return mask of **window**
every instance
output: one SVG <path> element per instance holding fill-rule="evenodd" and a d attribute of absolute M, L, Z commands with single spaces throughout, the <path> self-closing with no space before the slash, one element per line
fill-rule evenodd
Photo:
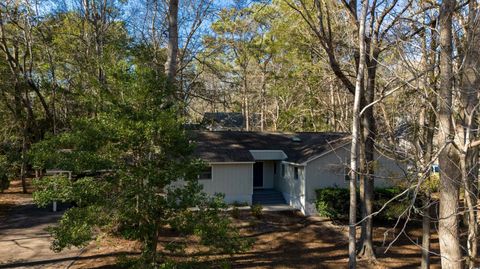
<path fill-rule="evenodd" d="M 277 163 L 274 163 L 273 168 L 273 172 L 275 176 L 277 173 Z"/>
<path fill-rule="evenodd" d="M 297 180 L 299 179 L 299 168 L 298 167 L 294 167 L 294 179 Z"/>
<path fill-rule="evenodd" d="M 211 180 L 212 178 L 212 167 L 210 166 L 202 170 L 199 174 L 197 178 L 200 180 Z"/>

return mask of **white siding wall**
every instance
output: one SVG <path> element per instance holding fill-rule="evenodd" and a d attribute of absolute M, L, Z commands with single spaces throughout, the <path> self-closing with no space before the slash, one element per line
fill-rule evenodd
<path fill-rule="evenodd" d="M 283 164 L 278 163 L 277 166 L 277 175 L 275 178 L 275 182 L 274 186 L 276 190 L 280 191 L 283 195 L 286 203 L 300 210 L 305 214 L 305 170 L 303 166 L 298 166 L 299 179 L 294 178 L 294 166 L 289 164 L 284 164 L 285 173 L 283 178 L 281 165 Z"/>
<path fill-rule="evenodd" d="M 240 202 L 246 202 L 251 204 L 253 191 L 253 164 L 212 164 L 212 180 L 198 180 L 203 185 L 205 193 L 212 195 L 216 193 L 221 193 L 225 194 L 225 200 L 227 203 Z"/>
<path fill-rule="evenodd" d="M 389 158 L 378 153 L 375 156 L 376 163 L 375 164 L 375 177 L 376 175 L 375 183 L 375 187 L 388 187 L 396 184 L 396 182 L 401 180 L 405 178 L 406 165 L 395 160 Z"/>
<path fill-rule="evenodd" d="M 339 149 L 308 163 L 306 168 L 308 177 L 307 180 L 307 186 L 306 199 L 310 202 L 316 200 L 315 190 L 318 189 L 328 187 L 333 187 L 348 188 L 348 181 L 345 181 L 345 171 L 348 167 L 349 151 L 345 149 Z"/>
<path fill-rule="evenodd" d="M 306 200 L 307 214 L 313 214 L 315 210 L 314 203 L 316 199 L 315 190 L 327 187 L 331 187 L 348 188 L 348 181 L 345 180 L 345 172 L 348 172 L 350 151 L 347 144 L 347 147 L 336 149 L 336 150 L 308 163 L 306 168 L 307 172 L 306 187 Z M 376 154 L 376 162 L 375 166 L 377 178 L 375 180 L 375 187 L 385 187 L 394 185 L 396 181 L 401 180 L 403 177 L 402 165 L 391 159 Z"/>

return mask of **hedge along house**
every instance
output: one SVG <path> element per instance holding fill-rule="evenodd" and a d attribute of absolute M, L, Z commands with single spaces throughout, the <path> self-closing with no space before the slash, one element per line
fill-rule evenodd
<path fill-rule="evenodd" d="M 199 131 L 193 133 L 193 139 L 196 144 L 195 154 L 209 165 L 199 176 L 199 180 L 207 194 L 224 193 L 226 203 L 286 203 L 308 215 L 315 213 L 316 190 L 321 188 L 330 187 L 348 188 L 348 177 L 350 137 L 347 133 L 330 133 L 312 132 L 290 133 L 247 132 L 238 131 Z M 375 173 L 377 177 L 375 182 L 376 186 L 387 186 L 392 185 L 404 175 L 403 165 L 393 159 L 376 153 Z M 281 199 L 275 198 L 277 194 Z"/>

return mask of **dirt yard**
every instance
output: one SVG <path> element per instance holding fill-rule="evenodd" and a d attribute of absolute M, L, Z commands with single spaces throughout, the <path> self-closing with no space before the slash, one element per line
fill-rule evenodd
<path fill-rule="evenodd" d="M 255 239 L 254 247 L 245 253 L 229 256 L 224 256 L 207 254 L 195 245 L 195 239 L 190 239 L 187 255 L 181 256 L 164 253 L 167 258 L 181 261 L 196 261 L 199 268 L 222 267 L 227 264 L 234 268 L 345 268 L 347 264 L 347 227 L 321 218 L 306 218 L 294 212 L 265 212 L 262 218 L 258 219 L 250 215 L 249 211 L 242 211 L 235 221 L 244 236 Z M 0 196 L 0 268 L 114 268 L 118 257 L 138 255 L 138 245 L 134 242 L 109 237 L 80 249 L 71 249 L 61 253 L 54 253 L 49 248 L 51 238 L 44 229 L 57 221 L 61 213 L 54 213 L 47 209 L 39 209 L 34 206 L 30 194 L 21 194 L 20 182 L 13 182 L 11 188 Z M 415 244 L 421 240 L 421 230 L 415 227 L 407 229 L 409 237 L 403 236 L 384 254 L 386 247 L 397 234 L 391 233 L 385 234 L 387 228 L 378 226 L 375 230 L 375 244 L 377 248 L 377 261 L 374 265 L 360 259 L 358 268 L 414 268 L 420 265 L 420 248 Z M 165 243 L 174 240 L 174 234 L 164 234 L 159 241 Z M 438 253 L 438 239 L 434 234 L 432 250 Z M 438 268 L 438 257 L 432 257 L 433 268 Z"/>
<path fill-rule="evenodd" d="M 348 231 L 347 226 L 333 223 L 328 220 L 317 217 L 311 217 L 307 218 L 295 212 L 265 212 L 261 220 L 254 217 L 247 211 L 243 211 L 236 221 L 244 236 L 256 239 L 254 247 L 245 253 L 232 256 L 215 256 L 203 255 L 191 248 L 188 256 L 194 256 L 197 261 L 204 261 L 205 265 L 228 263 L 233 268 L 347 268 L 348 260 L 347 252 L 348 246 Z M 415 228 L 409 228 L 406 236 L 401 236 L 385 254 L 384 252 L 388 245 L 396 236 L 392 231 L 386 235 L 387 228 L 380 227 L 375 229 L 375 239 L 377 262 L 372 264 L 362 260 L 358 260 L 358 268 L 415 268 L 420 266 L 420 248 L 415 245 L 418 241 L 421 245 L 421 229 Z M 438 238 L 433 234 L 432 252 L 438 252 Z M 440 268 L 438 258 L 433 256 L 431 268 Z M 169 237 L 163 237 L 164 242 L 170 242 Z"/>

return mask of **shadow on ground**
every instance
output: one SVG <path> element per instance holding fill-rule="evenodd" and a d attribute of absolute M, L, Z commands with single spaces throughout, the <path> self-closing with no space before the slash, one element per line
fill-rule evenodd
<path fill-rule="evenodd" d="M 294 212 L 267 212 L 259 219 L 252 216 L 249 211 L 242 211 L 234 223 L 240 228 L 242 236 L 256 240 L 253 246 L 248 252 L 233 255 L 211 254 L 202 249 L 193 238 L 186 239 L 188 244 L 187 255 L 164 253 L 164 257 L 180 262 L 194 262 L 200 266 L 194 268 L 220 268 L 227 263 L 233 268 L 346 268 L 348 260 L 347 253 L 347 226 L 319 218 L 308 218 Z M 0 268 L 16 268 L 20 267 L 43 268 L 63 268 L 67 265 L 71 268 L 94 268 L 103 269 L 118 268 L 115 264 L 117 257 L 122 256 L 134 257 L 140 255 L 133 242 L 121 241 L 111 238 L 111 242 L 85 249 L 85 251 L 76 250 L 59 254 L 53 253 L 48 249 L 51 239 L 43 229 L 55 224 L 68 205 L 59 205 L 60 212 L 51 212 L 51 207 L 37 208 L 25 194 L 19 194 L 23 203 L 15 204 L 13 198 L 9 200 L 0 200 L 0 208 L 9 208 L 5 215 L 0 215 L 0 250 Z M 373 264 L 360 260 L 357 268 L 414 268 L 420 266 L 420 248 L 414 244 L 421 234 L 421 228 L 411 226 L 407 229 L 410 239 L 402 235 L 387 253 L 383 253 L 385 247 L 399 231 L 394 231 L 387 236 L 384 243 L 385 226 L 375 228 L 375 240 L 378 262 Z M 167 232 L 160 236 L 160 245 L 177 240 L 178 234 Z M 438 240 L 435 234 L 432 239 L 432 250 L 438 253 Z M 432 260 L 433 268 L 438 268 L 438 258 L 434 256 Z M 19 249 L 12 249 L 18 245 Z"/>
<path fill-rule="evenodd" d="M 0 264 L 0 268 L 9 268 L 28 267 L 41 265 L 45 265 L 68 261 L 75 261 L 90 260 L 102 258 L 113 257 L 127 256 L 138 255 L 140 252 L 117 252 L 113 253 L 109 253 L 93 255 L 76 257 L 69 257 L 52 259 L 44 260 L 32 261 L 18 262 L 7 264 Z M 104 268 L 115 268 L 115 265 L 110 265 L 114 267 L 101 267 Z"/>

